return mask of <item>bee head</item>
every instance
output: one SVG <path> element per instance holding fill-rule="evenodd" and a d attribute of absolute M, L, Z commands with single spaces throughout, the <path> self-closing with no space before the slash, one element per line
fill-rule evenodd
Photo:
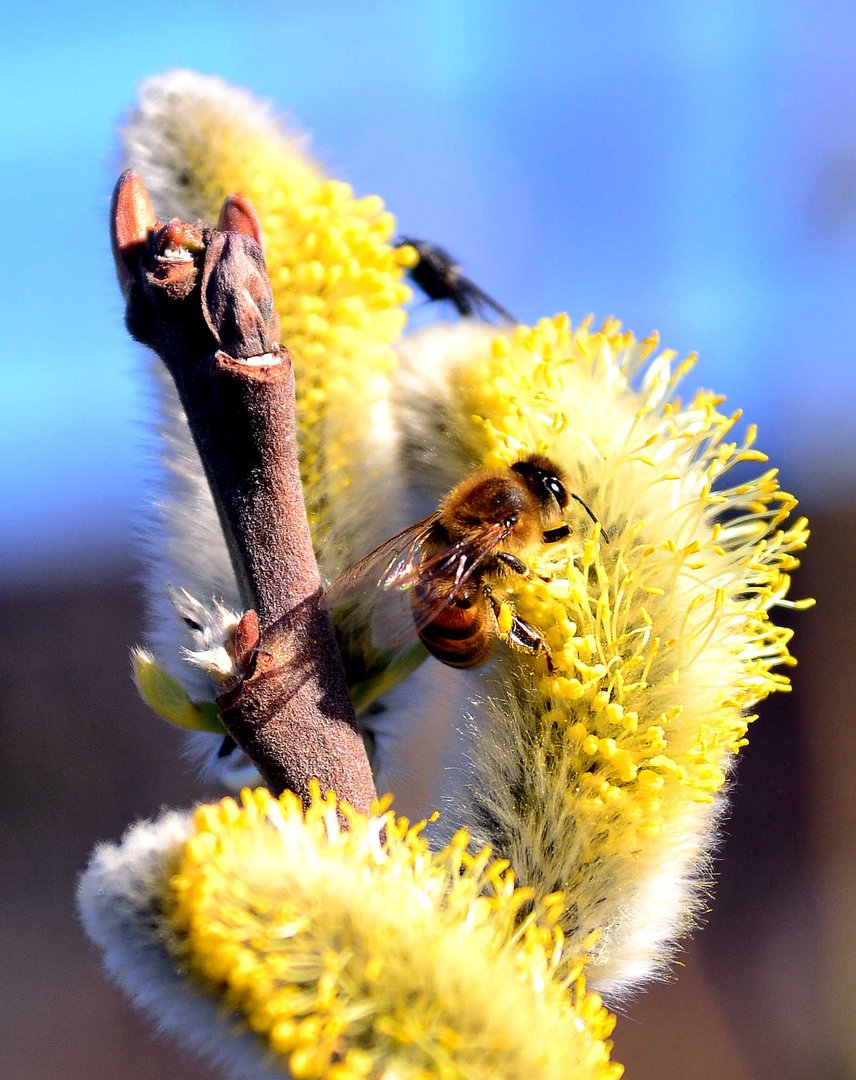
<path fill-rule="evenodd" d="M 529 457 L 510 466 L 511 470 L 521 476 L 529 489 L 545 510 L 556 508 L 560 514 L 567 508 L 569 500 L 568 493 L 557 466 L 547 458 L 539 455 L 530 455 Z"/>

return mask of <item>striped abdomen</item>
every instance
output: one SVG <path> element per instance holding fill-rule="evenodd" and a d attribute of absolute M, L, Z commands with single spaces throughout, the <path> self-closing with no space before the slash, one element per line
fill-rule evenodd
<path fill-rule="evenodd" d="M 492 616 L 479 581 L 471 581 L 466 584 L 457 596 L 432 616 L 431 621 L 419 629 L 419 637 L 432 655 L 447 665 L 460 668 L 476 667 L 486 659 L 491 647 Z M 438 597 L 448 590 L 448 584 L 437 576 L 429 574 L 411 590 L 411 603 L 417 627 L 422 620 L 421 615 L 437 605 Z"/>

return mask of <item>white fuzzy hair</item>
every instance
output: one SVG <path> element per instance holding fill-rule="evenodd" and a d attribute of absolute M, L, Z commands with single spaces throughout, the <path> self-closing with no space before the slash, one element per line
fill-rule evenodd
<path fill-rule="evenodd" d="M 134 824 L 118 844 L 102 843 L 96 849 L 78 884 L 77 903 L 81 921 L 89 937 L 100 948 L 104 967 L 110 977 L 141 1010 L 153 1018 L 158 1028 L 236 1080 L 281 1080 L 290 1073 L 282 1063 L 274 1064 L 265 1044 L 251 1031 L 241 1031 L 238 1018 L 230 1025 L 221 1001 L 192 987 L 171 956 L 164 936 L 167 923 L 158 914 L 179 849 L 191 833 L 193 813 L 164 812 L 156 821 Z"/>
<path fill-rule="evenodd" d="M 194 130 L 198 123 L 197 103 L 202 106 L 203 124 L 205 112 L 227 118 L 239 126 L 251 137 L 274 145 L 284 138 L 299 152 L 304 153 L 309 141 L 305 133 L 289 125 L 285 131 L 282 118 L 269 103 L 259 99 L 249 91 L 215 76 L 202 74 L 188 69 L 176 69 L 148 78 L 139 86 L 137 102 L 123 129 L 126 164 L 142 176 L 149 192 L 155 213 L 164 221 L 179 213 L 188 221 L 204 217 L 207 207 L 201 203 L 193 203 L 194 191 L 183 180 L 186 163 L 186 143 L 175 135 L 180 126 L 190 139 L 202 136 Z"/>
<path fill-rule="evenodd" d="M 587 984 L 615 1004 L 627 999 L 650 981 L 665 978 L 680 947 L 680 938 L 695 926 L 706 907 L 712 880 L 711 858 L 719 839 L 715 828 L 727 804 L 722 792 L 710 804 L 687 806 L 681 820 L 671 821 L 669 843 L 662 846 L 662 858 L 642 876 L 630 859 L 592 862 L 584 850 L 590 836 L 570 819 L 562 798 L 575 782 L 568 745 L 552 728 L 541 725 L 532 709 L 498 690 L 499 679 L 485 680 L 482 697 L 471 693 L 467 717 L 458 728 L 460 767 L 448 771 L 443 803 L 454 811 L 440 816 L 431 836 L 436 843 L 448 842 L 452 823 L 468 828 L 475 849 L 487 846 L 511 862 L 519 885 L 537 884 L 538 895 L 564 891 L 576 916 L 568 933 L 571 949 L 582 946 L 592 934 L 598 935 L 585 970 Z M 540 757 L 551 762 L 549 771 L 530 767 Z M 494 663 L 499 670 L 507 661 L 499 654 Z"/>
<path fill-rule="evenodd" d="M 174 385 L 162 363 L 155 357 L 152 367 L 155 428 L 151 441 L 156 459 L 151 486 L 155 492 L 147 504 L 140 531 L 144 558 L 144 593 L 146 604 L 145 642 L 159 663 L 184 686 L 193 701 L 214 701 L 217 689 L 204 668 L 188 661 L 186 654 L 194 639 L 175 606 L 170 589 L 185 590 L 199 603 L 214 610 L 214 599 L 235 613 L 244 610 L 216 507 Z M 216 757 L 223 737 L 202 731 L 188 734 L 187 751 L 207 778 L 219 780 L 234 789 L 258 781 L 258 774 L 244 754 L 236 749 L 223 760 Z"/>

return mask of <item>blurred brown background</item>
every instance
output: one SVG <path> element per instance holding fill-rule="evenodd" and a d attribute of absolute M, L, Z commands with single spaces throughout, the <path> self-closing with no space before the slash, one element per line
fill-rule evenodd
<path fill-rule="evenodd" d="M 620 1009 L 615 1056 L 634 1080 L 806 1080 L 840 1080 L 856 1076 L 856 1041 L 852 1003 L 856 980 L 856 869 L 854 862 L 856 733 L 851 714 L 856 686 L 856 625 L 849 591 L 841 582 L 856 563 L 856 514 L 816 512 L 809 559 L 797 578 L 796 595 L 816 595 L 819 607 L 797 616 L 795 692 L 766 702 L 740 763 L 718 863 L 718 886 L 707 924 L 687 945 L 673 982 L 655 987 Z M 171 1044 L 160 1041 L 101 975 L 95 950 L 85 940 L 72 908 L 75 880 L 96 841 L 118 838 L 128 823 L 165 805 L 184 806 L 204 794 L 180 756 L 181 737 L 150 714 L 136 697 L 128 675 L 128 646 L 140 638 L 140 611 L 132 565 L 117 565 L 96 579 L 42 588 L 35 582 L 3 595 L 0 625 L 0 719 L 2 835 L 0 907 L 3 927 L 0 1075 L 18 1080 L 97 1078 L 121 1080 L 177 1075 L 190 1079 L 212 1075 Z"/>

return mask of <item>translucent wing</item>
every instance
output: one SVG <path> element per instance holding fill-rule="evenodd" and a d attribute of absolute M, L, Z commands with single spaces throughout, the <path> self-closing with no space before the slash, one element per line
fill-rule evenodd
<path fill-rule="evenodd" d="M 430 578 L 434 588 L 447 587 L 448 593 L 444 603 L 438 602 L 437 606 L 440 610 L 458 596 L 466 583 L 511 531 L 512 526 L 504 523 L 497 523 L 485 526 L 476 533 L 431 555 L 400 569 L 396 576 L 383 582 L 383 588 L 410 589 L 421 579 Z"/>
<path fill-rule="evenodd" d="M 464 276 L 459 276 L 453 287 L 449 289 L 450 294 L 449 298 L 454 304 L 460 314 L 466 316 L 476 316 L 483 320 L 487 319 L 487 310 L 491 311 L 505 321 L 515 325 L 517 321 L 513 315 L 470 279 Z"/>
<path fill-rule="evenodd" d="M 448 547 L 437 534 L 438 514 L 434 513 L 381 545 L 336 579 L 324 593 L 321 605 L 328 609 L 347 602 L 357 603 L 368 600 L 372 606 L 372 638 L 374 643 L 388 646 L 401 642 L 435 620 L 460 594 L 466 584 L 509 533 L 512 526 L 501 523 L 486 526 L 477 533 Z M 418 583 L 426 584 L 418 604 L 410 604 L 410 590 Z"/>
<path fill-rule="evenodd" d="M 395 588 L 397 581 L 408 579 L 408 588 L 414 570 L 432 538 L 439 517 L 438 513 L 434 512 L 386 541 L 345 571 L 330 584 L 324 592 L 321 603 L 323 607 L 329 609 L 346 602 L 358 602 L 379 589 Z"/>
<path fill-rule="evenodd" d="M 382 650 L 398 647 L 416 635 L 417 630 L 410 601 L 409 589 L 418 579 L 417 569 L 421 562 L 430 560 L 435 547 L 435 529 L 440 516 L 435 512 L 386 541 L 336 578 L 324 592 L 321 603 L 327 609 L 348 605 L 350 610 L 337 617 L 337 626 L 343 617 L 347 624 L 367 627 L 372 646 Z"/>

